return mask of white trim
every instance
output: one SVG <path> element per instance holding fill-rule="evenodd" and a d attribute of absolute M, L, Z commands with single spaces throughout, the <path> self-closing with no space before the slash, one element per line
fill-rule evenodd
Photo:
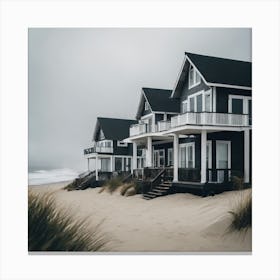
<path fill-rule="evenodd" d="M 117 142 L 117 146 L 120 147 L 128 147 L 128 143 L 126 142 L 125 142 L 118 140 Z"/>
<path fill-rule="evenodd" d="M 216 92 L 216 87 L 213 87 L 212 90 L 213 95 L 212 100 L 213 104 L 212 111 L 215 112 L 216 112 L 217 99 Z"/>
<path fill-rule="evenodd" d="M 152 111 L 152 113 L 159 114 L 172 114 L 176 115 L 179 113 L 175 112 L 171 112 L 165 111 L 167 112 L 161 111 Z"/>
<path fill-rule="evenodd" d="M 171 94 L 171 96 L 172 98 L 176 89 L 181 76 L 183 70 L 187 59 L 186 55 L 185 54 L 183 62 L 178 75 L 175 83 L 174 88 Z"/>
<path fill-rule="evenodd" d="M 253 88 L 251 87 L 244 86 L 232 85 L 227 84 L 213 83 L 208 82 L 206 83 L 208 86 L 223 87 L 228 88 L 239 89 L 250 90 Z"/>
<path fill-rule="evenodd" d="M 165 149 L 154 149 L 153 147 L 153 159 L 152 166 L 155 168 L 160 167 L 164 167 L 165 165 Z M 163 165 L 160 165 L 160 158 L 161 158 L 160 153 L 162 150 L 163 152 Z M 159 165 L 157 166 L 155 166 L 155 159 L 154 161 L 156 154 L 158 157 L 158 163 Z"/>
<path fill-rule="evenodd" d="M 154 113 L 153 112 L 146 115 L 142 116 L 141 116 L 140 120 L 149 119 L 147 118 L 152 118 Z"/>

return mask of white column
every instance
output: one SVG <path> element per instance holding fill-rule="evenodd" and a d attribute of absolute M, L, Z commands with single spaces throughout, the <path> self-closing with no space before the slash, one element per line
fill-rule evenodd
<path fill-rule="evenodd" d="M 132 174 L 134 169 L 135 171 L 137 168 L 137 143 L 135 142 L 133 142 L 133 151 L 132 166 L 131 170 Z"/>
<path fill-rule="evenodd" d="M 249 129 L 246 129 L 244 132 L 244 181 L 245 183 L 249 183 L 250 179 L 250 136 Z"/>
<path fill-rule="evenodd" d="M 150 137 L 147 137 L 147 153 L 146 157 L 147 163 L 147 167 L 152 167 L 152 137 L 148 136 Z"/>
<path fill-rule="evenodd" d="M 90 170 L 89 164 L 90 158 L 87 158 L 87 171 L 91 171 Z"/>
<path fill-rule="evenodd" d="M 201 183 L 206 183 L 206 166 L 207 168 L 206 159 L 206 154 L 207 136 L 207 132 L 204 130 L 202 130 L 201 133 Z"/>
<path fill-rule="evenodd" d="M 114 158 L 112 155 L 110 159 L 111 160 L 110 165 L 111 163 L 110 169 L 111 167 L 111 172 L 115 171 L 114 170 L 114 161 L 113 163 Z"/>
<path fill-rule="evenodd" d="M 96 153 L 96 159 L 95 157 L 96 161 L 96 165 L 95 167 L 96 175 L 96 181 L 98 181 L 98 156 Z"/>
<path fill-rule="evenodd" d="M 173 182 L 177 182 L 178 180 L 178 174 L 179 158 L 179 136 L 176 134 L 174 134 L 173 145 L 173 177 Z"/>

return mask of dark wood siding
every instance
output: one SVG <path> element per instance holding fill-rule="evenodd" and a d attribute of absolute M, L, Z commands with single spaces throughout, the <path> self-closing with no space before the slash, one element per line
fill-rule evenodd
<path fill-rule="evenodd" d="M 155 114 L 155 122 L 157 125 L 158 121 L 160 121 L 164 119 L 164 114 Z"/>
<path fill-rule="evenodd" d="M 229 88 L 225 88 L 217 87 L 216 90 L 216 112 L 221 113 L 227 113 L 228 111 L 228 103 L 229 95 L 249 96 L 251 96 L 251 91 L 249 90 L 233 89 Z"/>
<path fill-rule="evenodd" d="M 112 153 L 115 155 L 125 155 L 132 156 L 133 152 L 132 144 L 128 144 L 128 147 L 118 147 L 117 142 L 117 140 L 114 140 L 113 143 L 114 152 Z"/>

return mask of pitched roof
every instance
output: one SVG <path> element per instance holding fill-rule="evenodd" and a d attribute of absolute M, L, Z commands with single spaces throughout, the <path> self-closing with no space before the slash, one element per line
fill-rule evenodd
<path fill-rule="evenodd" d="M 195 66 L 204 78 L 207 83 L 223 84 L 226 85 L 247 87 L 251 87 L 252 72 L 252 66 L 251 62 L 248 62 L 236 60 L 210 56 L 201 55 L 192 53 L 186 52 L 187 57 Z"/>
<path fill-rule="evenodd" d="M 104 133 L 105 139 L 112 140 L 122 140 L 128 137 L 129 137 L 129 126 L 138 122 L 136 120 L 124 119 L 110 118 L 98 117 L 97 120 L 94 133 L 93 140 L 97 140 L 97 134 L 100 128 L 103 132 Z"/>
<path fill-rule="evenodd" d="M 150 106 L 152 111 L 161 112 L 171 112 L 178 113 L 180 110 L 180 105 L 179 100 L 173 99 L 171 99 L 171 96 L 172 90 L 163 89 L 149 88 L 143 87 L 142 91 L 146 98 Z M 144 104 L 144 100 L 142 95 L 140 102 L 137 114 L 137 118 L 139 118 L 141 114 L 142 107 Z"/>

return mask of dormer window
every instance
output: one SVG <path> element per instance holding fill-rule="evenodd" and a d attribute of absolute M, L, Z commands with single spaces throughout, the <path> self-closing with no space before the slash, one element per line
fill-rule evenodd
<path fill-rule="evenodd" d="M 200 84 L 201 80 L 200 76 L 197 71 L 196 71 L 192 65 L 190 65 L 189 72 L 189 88 L 191 88 L 199 84 Z"/>

